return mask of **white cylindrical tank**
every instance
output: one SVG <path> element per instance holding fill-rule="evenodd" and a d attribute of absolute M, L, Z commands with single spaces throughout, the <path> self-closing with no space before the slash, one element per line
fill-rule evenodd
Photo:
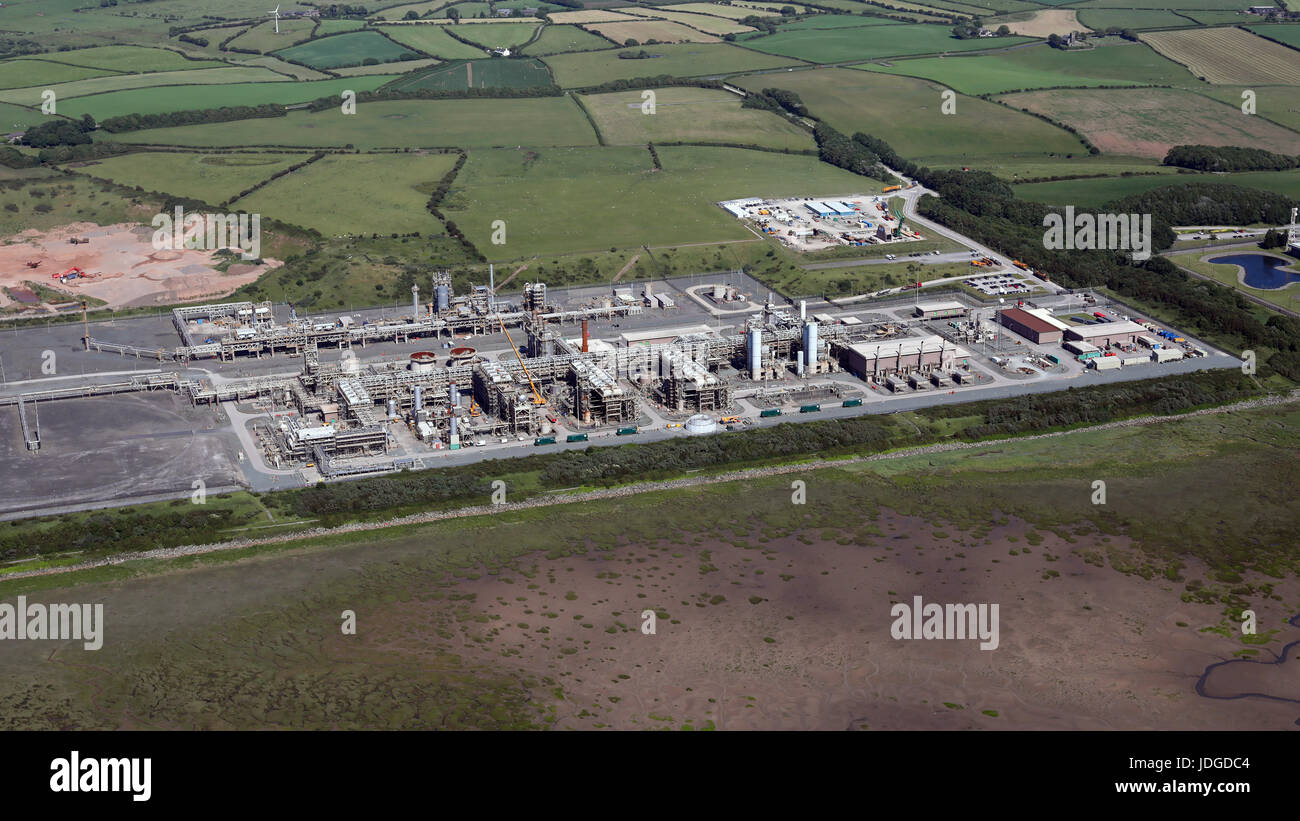
<path fill-rule="evenodd" d="M 689 418 L 682 428 L 688 433 L 697 435 L 714 433 L 717 429 L 717 422 L 710 416 L 706 414 L 698 414 Z"/>
<path fill-rule="evenodd" d="M 818 358 L 818 336 L 816 323 L 812 322 L 806 322 L 803 328 L 803 355 L 804 361 L 810 370 L 817 364 Z"/>
<path fill-rule="evenodd" d="M 760 379 L 762 363 L 761 360 L 761 328 L 753 328 L 749 330 L 748 343 L 748 358 L 747 365 L 751 373 L 751 378 L 755 380 Z"/>

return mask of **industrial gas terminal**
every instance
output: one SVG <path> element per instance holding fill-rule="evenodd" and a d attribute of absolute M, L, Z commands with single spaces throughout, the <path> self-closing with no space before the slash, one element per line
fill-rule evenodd
<path fill-rule="evenodd" d="M 7 329 L 1 360 L 8 369 L 0 401 L 20 435 L 0 456 L 6 468 L 4 514 L 183 491 L 196 471 L 221 487 L 283 487 L 530 452 L 686 436 L 722 435 L 752 426 L 900 410 L 1115 380 L 1149 378 L 1164 371 L 1236 366 L 1236 359 L 1093 295 L 1043 291 L 994 301 L 957 289 L 936 296 L 902 292 L 875 299 L 792 301 L 777 297 L 741 271 L 550 291 L 543 282 L 526 283 L 519 294 L 497 295 L 490 267 L 483 283 L 458 294 L 445 272 L 412 289 L 409 304 L 305 317 L 286 304 L 238 302 L 160 309 L 156 316 Z M 108 457 L 100 446 L 132 427 L 131 415 L 153 413 L 161 402 L 181 422 L 170 435 L 151 424 L 129 434 L 136 458 Z M 53 377 L 19 365 L 54 350 L 61 366 Z M 176 451 L 188 432 L 189 448 Z"/>

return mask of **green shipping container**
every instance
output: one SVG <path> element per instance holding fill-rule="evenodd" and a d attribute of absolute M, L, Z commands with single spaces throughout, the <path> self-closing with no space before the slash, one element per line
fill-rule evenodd
<path fill-rule="evenodd" d="M 842 402 L 842 407 L 860 407 L 863 403 L 863 399 L 849 399 Z"/>
<path fill-rule="evenodd" d="M 616 435 L 620 436 L 627 435 L 632 435 L 638 433 L 638 428 L 634 426 L 630 427 L 626 427 L 620 428 L 616 431 Z"/>
<path fill-rule="evenodd" d="M 821 406 L 818 404 L 811 404 L 809 405 L 805 405 L 800 407 L 800 413 L 807 413 L 818 412 L 821 410 Z"/>
<path fill-rule="evenodd" d="M 571 434 L 567 436 L 566 442 L 583 442 L 588 441 L 588 434 L 581 433 L 579 434 Z"/>
<path fill-rule="evenodd" d="M 760 417 L 775 417 L 781 415 L 781 409 L 765 409 L 760 412 Z"/>
<path fill-rule="evenodd" d="M 549 445 L 557 443 L 555 437 L 542 437 L 535 439 L 535 446 Z"/>

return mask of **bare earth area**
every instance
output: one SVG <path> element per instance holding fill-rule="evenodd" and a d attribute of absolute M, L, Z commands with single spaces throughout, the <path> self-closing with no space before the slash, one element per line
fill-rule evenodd
<path fill-rule="evenodd" d="M 1300 717 L 1300 704 L 1254 697 L 1221 701 L 1197 695 L 1195 685 L 1206 669 L 1243 649 L 1240 639 L 1201 630 L 1220 623 L 1220 607 L 1180 601 L 1181 583 L 1138 578 L 1087 563 L 1077 555 L 1106 545 L 1064 542 L 1050 533 L 1040 537 L 1015 518 L 977 545 L 922 520 L 883 511 L 872 544 L 817 538 L 816 532 L 763 544 L 708 541 L 690 546 L 663 543 L 555 559 L 524 558 L 518 570 L 456 583 L 456 605 L 406 602 L 372 615 L 371 645 L 419 662 L 452 652 L 470 663 L 515 669 L 515 675 L 553 680 L 564 690 L 555 725 L 563 728 L 874 729 L 1291 729 Z M 912 601 L 917 594 L 926 602 L 1000 604 L 1000 647 L 984 652 L 976 641 L 892 639 L 891 603 Z M 1214 671 L 1212 695 L 1296 692 L 1298 664 L 1229 663 Z M 1261 631 L 1275 628 L 1282 643 L 1300 639 L 1300 630 L 1285 623 L 1292 613 L 1270 601 L 1259 612 Z M 642 611 L 659 610 L 655 635 L 641 633 Z M 1287 602 L 1296 602 L 1297 584 L 1291 580 L 1277 590 Z"/>
<path fill-rule="evenodd" d="M 146 225 L 126 223 L 100 227 L 92 223 L 75 223 L 45 232 L 29 230 L 5 239 L 0 248 L 0 287 L 20 286 L 24 280 L 38 282 L 69 294 L 70 301 L 85 295 L 103 300 L 112 308 L 164 304 L 222 297 L 256 280 L 269 269 L 282 264 L 272 259 L 257 265 L 234 263 L 225 274 L 213 267 L 222 260 L 209 250 L 154 250 L 151 240 L 153 229 Z M 60 283 L 51 276 L 77 266 L 92 276 Z M 72 237 L 89 239 L 87 243 L 71 244 Z M 0 306 L 11 302 L 0 291 Z M 28 261 L 41 261 L 37 268 L 27 267 Z"/>
<path fill-rule="evenodd" d="M 1187 144 L 1251 146 L 1288 154 L 1300 153 L 1300 135 L 1258 117 L 1235 116 L 1236 110 L 1229 106 L 1216 104 L 1182 89 L 1057 90 L 1009 94 L 999 99 L 1017 108 L 1026 108 L 1070 125 L 1082 133 L 1105 154 L 1135 156 L 1162 159 L 1172 145 Z"/>
<path fill-rule="evenodd" d="M 1036 12 L 1026 20 L 1005 23 L 1013 34 L 1045 38 L 1052 34 L 1065 35 L 1074 31 L 1092 31 L 1078 20 L 1075 10 L 1064 10 L 1055 9 Z M 991 24 L 989 28 L 996 28 Z"/>

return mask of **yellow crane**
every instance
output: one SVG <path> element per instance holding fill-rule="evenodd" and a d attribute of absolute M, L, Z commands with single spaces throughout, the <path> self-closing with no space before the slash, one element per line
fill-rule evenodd
<path fill-rule="evenodd" d="M 507 329 L 501 316 L 498 313 L 498 320 L 502 330 L 505 334 L 528 380 L 534 396 L 534 404 L 538 406 L 545 405 L 546 401 L 540 394 L 524 362 Z"/>

